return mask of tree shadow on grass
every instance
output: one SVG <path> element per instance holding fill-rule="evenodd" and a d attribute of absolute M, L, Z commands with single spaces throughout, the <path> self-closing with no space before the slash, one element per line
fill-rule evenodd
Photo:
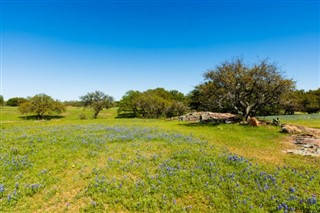
<path fill-rule="evenodd" d="M 55 115 L 43 115 L 42 118 L 38 119 L 40 118 L 36 115 L 30 115 L 26 116 L 21 116 L 18 118 L 25 120 L 47 120 L 60 119 L 65 118 L 65 116 Z"/>
<path fill-rule="evenodd" d="M 123 114 L 118 114 L 118 116 L 114 117 L 118 119 L 121 118 L 119 119 L 124 118 L 136 118 L 136 115 L 133 113 L 121 113 Z"/>
<path fill-rule="evenodd" d="M 215 126 L 222 125 L 226 123 L 213 122 L 207 123 L 193 122 L 191 123 L 179 123 L 178 125 L 184 126 L 187 127 L 200 127 L 207 126 L 205 127 Z"/>

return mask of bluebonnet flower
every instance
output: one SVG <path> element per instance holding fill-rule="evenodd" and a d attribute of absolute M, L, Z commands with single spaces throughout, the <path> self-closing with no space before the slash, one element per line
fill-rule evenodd
<path fill-rule="evenodd" d="M 283 208 L 281 204 L 280 203 L 277 207 L 278 212 L 279 211 Z"/>
<path fill-rule="evenodd" d="M 284 209 L 284 210 L 288 210 L 288 208 L 287 204 L 283 203 L 282 205 Z"/>
<path fill-rule="evenodd" d="M 295 191 L 296 190 L 292 187 L 290 187 L 289 190 L 291 193 L 294 193 Z"/>
<path fill-rule="evenodd" d="M 317 202 L 315 195 L 312 195 L 312 197 L 308 199 L 308 203 L 311 205 L 318 203 Z"/>
<path fill-rule="evenodd" d="M 35 191 L 41 186 L 39 184 L 31 184 L 31 190 Z"/>
<path fill-rule="evenodd" d="M 3 184 L 0 184 L 0 193 L 4 192 L 4 188 L 5 189 Z"/>

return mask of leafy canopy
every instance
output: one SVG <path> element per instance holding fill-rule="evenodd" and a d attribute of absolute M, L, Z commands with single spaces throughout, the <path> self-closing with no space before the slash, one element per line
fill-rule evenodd
<path fill-rule="evenodd" d="M 128 91 L 122 98 L 119 103 L 118 114 L 123 117 L 142 117 L 151 118 L 168 117 L 172 117 L 180 115 L 184 113 L 187 109 L 186 102 L 186 98 L 183 93 L 179 92 L 175 90 L 168 91 L 162 88 L 158 88 L 154 89 L 150 89 L 146 91 L 142 92 L 136 91 Z"/>
<path fill-rule="evenodd" d="M 94 92 L 90 92 L 85 95 L 80 97 L 82 103 L 84 107 L 89 107 L 93 109 L 94 113 L 93 118 L 96 119 L 100 111 L 104 109 L 105 108 L 107 109 L 113 106 L 114 105 L 114 101 L 113 97 L 107 95 L 100 91 L 96 91 Z"/>
<path fill-rule="evenodd" d="M 37 115 L 38 119 L 41 119 L 45 113 L 51 114 L 56 113 L 60 114 L 66 110 L 64 105 L 59 101 L 55 100 L 51 97 L 45 94 L 37 94 L 28 100 L 20 104 L 19 109 L 19 111 L 23 114 L 31 113 L 35 113 Z"/>
<path fill-rule="evenodd" d="M 290 79 L 286 79 L 275 64 L 271 63 L 266 60 L 263 60 L 250 66 L 244 63 L 243 59 L 240 58 L 230 62 L 225 62 L 213 69 L 208 71 L 204 74 L 205 82 L 195 88 L 191 95 L 191 105 L 213 111 L 227 111 L 241 114 L 245 119 L 259 109 L 266 109 L 267 106 L 271 106 L 275 104 L 279 104 L 283 96 L 294 89 L 295 83 Z"/>

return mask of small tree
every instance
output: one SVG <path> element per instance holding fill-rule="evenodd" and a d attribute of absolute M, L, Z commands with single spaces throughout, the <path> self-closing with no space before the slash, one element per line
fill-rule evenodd
<path fill-rule="evenodd" d="M 80 98 L 82 102 L 84 107 L 89 107 L 93 109 L 94 110 L 94 114 L 93 118 L 96 119 L 100 111 L 104 109 L 105 108 L 107 109 L 113 106 L 114 105 L 114 101 L 113 97 L 107 95 L 100 91 L 96 91 L 94 92 L 88 93 L 84 96 L 81 96 Z"/>
<path fill-rule="evenodd" d="M 39 94 L 34 96 L 27 101 L 22 103 L 19 107 L 19 111 L 23 114 L 32 113 L 36 113 L 38 119 L 42 119 L 44 114 L 46 113 L 50 114 L 54 113 L 58 113 L 59 114 L 65 111 L 65 107 L 64 106 L 60 101 L 56 100 L 45 94 Z"/>

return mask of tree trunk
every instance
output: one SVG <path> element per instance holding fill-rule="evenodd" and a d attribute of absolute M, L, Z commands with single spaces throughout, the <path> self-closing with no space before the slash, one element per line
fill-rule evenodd
<path fill-rule="evenodd" d="M 252 106 L 247 106 L 245 109 L 244 113 L 243 114 L 244 119 L 247 120 L 253 108 Z"/>
<path fill-rule="evenodd" d="M 255 103 L 255 104 L 247 106 L 246 106 L 243 116 L 244 114 L 244 117 L 247 121 L 247 119 L 251 113 L 258 105 L 258 103 Z"/>
<path fill-rule="evenodd" d="M 99 111 L 95 111 L 94 115 L 94 119 L 97 119 L 97 117 L 99 113 Z"/>

